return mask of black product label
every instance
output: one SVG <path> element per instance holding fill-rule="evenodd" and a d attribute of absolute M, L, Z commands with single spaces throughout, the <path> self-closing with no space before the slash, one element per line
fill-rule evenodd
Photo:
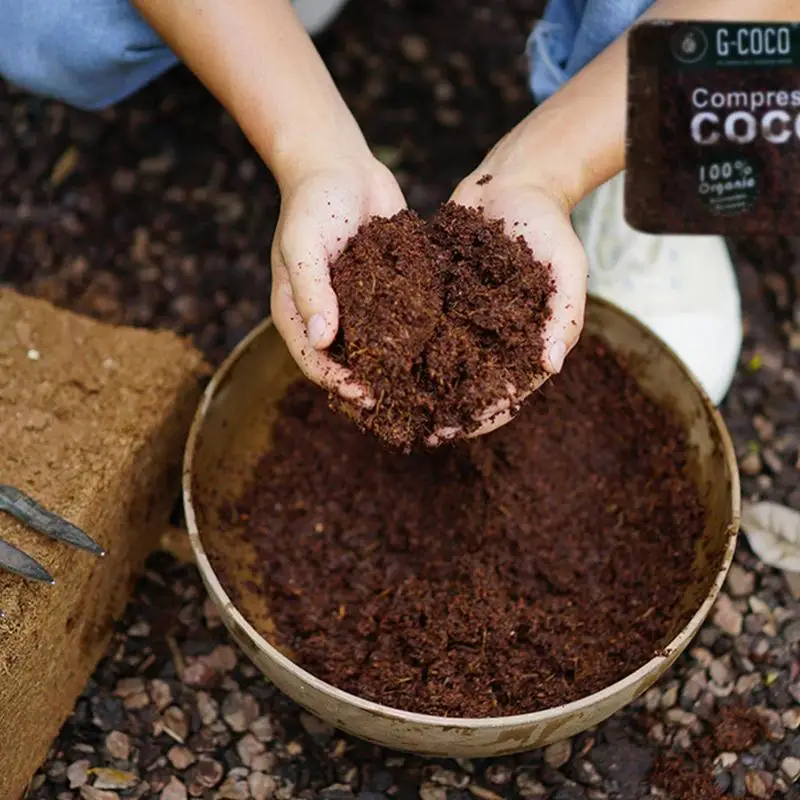
<path fill-rule="evenodd" d="M 633 227 L 652 233 L 746 234 L 800 234 L 800 23 L 647 22 L 634 27 L 629 38 L 629 85 L 627 147 L 626 218 Z"/>

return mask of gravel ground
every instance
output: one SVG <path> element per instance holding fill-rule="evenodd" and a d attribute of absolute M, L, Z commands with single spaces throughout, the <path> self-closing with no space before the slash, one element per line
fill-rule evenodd
<path fill-rule="evenodd" d="M 514 797 L 565 800 L 664 797 L 647 783 L 651 768 L 664 752 L 685 753 L 709 731 L 716 709 L 735 701 L 761 710 L 767 735 L 743 754 L 714 750 L 716 785 L 733 797 L 800 797 L 800 734 L 800 602 L 783 575 L 757 562 L 743 538 L 725 593 L 698 638 L 656 689 L 600 727 L 560 745 L 508 759 L 472 761 L 429 760 L 392 753 L 338 734 L 305 714 L 265 682 L 231 643 L 205 596 L 194 568 L 157 553 L 109 649 L 31 786 L 30 799 L 95 800 L 122 798 L 329 798 L 459 800 Z M 170 328 L 189 334 L 217 362 L 267 310 L 269 245 L 279 205 L 275 187 L 235 125 L 185 72 L 178 69 L 119 108 L 100 115 L 83 114 L 0 87 L 0 148 L 0 282 L 105 320 Z M 355 0 L 319 45 L 376 150 L 397 172 L 413 207 L 429 212 L 491 144 L 530 108 L 520 51 L 539 0 L 429 3 L 418 0 Z M 775 500 L 800 509 L 797 475 L 800 441 L 800 318 L 795 318 L 799 255 L 792 241 L 773 240 L 736 247 L 748 330 L 739 373 L 724 410 L 739 452 L 745 497 Z"/>

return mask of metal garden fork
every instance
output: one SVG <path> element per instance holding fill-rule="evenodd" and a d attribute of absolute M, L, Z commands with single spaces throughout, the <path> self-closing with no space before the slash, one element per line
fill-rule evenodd
<path fill-rule="evenodd" d="M 32 529 L 57 541 L 65 543 L 101 557 L 105 555 L 105 551 L 82 530 L 56 514 L 45 509 L 33 499 L 14 487 L 0 484 L 0 511 L 6 512 Z M 32 581 L 54 584 L 55 580 L 41 564 L 18 548 L 0 539 L 0 567 Z"/>

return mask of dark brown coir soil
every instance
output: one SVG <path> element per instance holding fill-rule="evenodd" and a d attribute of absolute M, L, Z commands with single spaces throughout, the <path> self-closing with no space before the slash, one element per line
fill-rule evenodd
<path fill-rule="evenodd" d="M 440 450 L 404 456 L 390 450 L 329 409 L 323 394 L 304 383 L 291 387 L 274 430 L 274 449 L 264 456 L 232 519 L 261 555 L 254 581 L 274 616 L 281 639 L 302 666 L 328 682 L 373 701 L 408 710 L 452 716 L 506 715 L 532 711 L 576 699 L 606 686 L 648 661 L 676 625 L 676 605 L 689 581 L 694 546 L 702 531 L 704 513 L 693 485 L 685 476 L 684 438 L 596 339 L 584 338 L 561 373 L 528 401 L 515 421 L 487 436 Z M 238 587 L 223 576 L 234 599 Z"/>
<path fill-rule="evenodd" d="M 671 800 L 715 800 L 724 794 L 714 780 L 714 758 L 720 752 L 743 753 L 759 743 L 765 737 L 765 725 L 757 710 L 736 705 L 730 705 L 722 708 L 713 723 L 711 732 L 695 742 L 688 752 L 680 754 L 666 753 L 658 760 L 650 777 L 652 785 L 667 792 Z"/>
<path fill-rule="evenodd" d="M 542 372 L 542 330 L 551 313 L 548 305 L 554 286 L 549 266 L 538 263 L 522 237 L 506 237 L 501 221 L 487 221 L 479 211 L 448 203 L 428 223 L 409 210 L 390 219 L 376 218 L 365 224 L 332 266 L 332 282 L 340 303 L 340 336 L 331 351 L 333 359 L 349 368 L 356 378 L 371 388 L 378 402 L 374 410 L 360 414 L 359 423 L 389 443 L 406 450 L 439 428 L 455 427 L 468 431 L 477 427 L 476 417 L 508 393 L 508 385 L 526 390 Z"/>

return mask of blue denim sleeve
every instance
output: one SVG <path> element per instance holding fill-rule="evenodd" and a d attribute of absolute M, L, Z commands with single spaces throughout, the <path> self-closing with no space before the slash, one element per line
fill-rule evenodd
<path fill-rule="evenodd" d="M 550 0 L 542 18 L 535 26 L 528 41 L 527 50 L 530 67 L 530 86 L 536 101 L 541 102 L 553 94 L 564 83 L 624 32 L 652 4 L 654 0 Z"/>
<path fill-rule="evenodd" d="M 142 18 L 128 0 L 0 0 L 0 75 L 14 85 L 37 94 L 58 99 L 82 109 L 95 110 L 109 106 L 125 98 L 174 65 L 178 59 Z"/>

